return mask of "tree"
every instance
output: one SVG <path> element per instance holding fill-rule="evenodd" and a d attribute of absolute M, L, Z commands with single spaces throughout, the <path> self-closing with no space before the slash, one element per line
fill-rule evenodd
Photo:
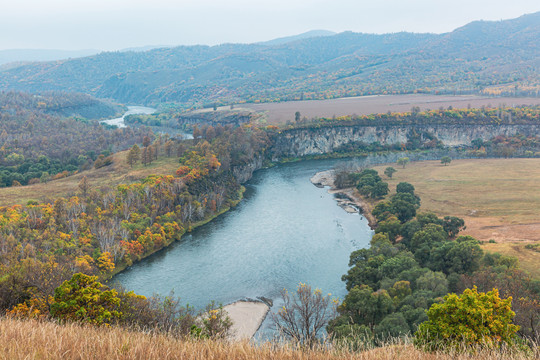
<path fill-rule="evenodd" d="M 464 220 L 460 218 L 452 216 L 445 216 L 443 220 L 443 224 L 442 224 L 444 229 L 448 234 L 450 238 L 454 238 L 460 231 L 465 229 L 466 228 Z"/>
<path fill-rule="evenodd" d="M 309 285 L 300 283 L 295 293 L 290 295 L 286 289 L 282 290 L 281 294 L 283 301 L 283 306 L 278 312 L 272 314 L 272 318 L 278 330 L 284 335 L 290 339 L 304 346 L 311 347 L 315 345 L 318 337 L 323 329 L 329 321 L 335 317 L 335 306 L 337 301 L 331 299 L 330 294 L 325 296 L 319 288 L 313 291 Z"/>
<path fill-rule="evenodd" d="M 153 151 L 151 146 L 147 146 L 149 147 L 145 147 L 142 152 L 141 162 L 142 162 L 145 167 L 153 161 Z"/>
<path fill-rule="evenodd" d="M 410 329 L 408 324 L 403 314 L 399 313 L 393 313 L 386 316 L 374 329 L 375 334 L 378 339 L 383 341 L 388 339 L 397 338 L 404 335 L 410 333 Z"/>
<path fill-rule="evenodd" d="M 298 111 L 296 111 L 295 114 L 295 122 L 299 122 L 301 117 L 301 113 Z"/>
<path fill-rule="evenodd" d="M 365 325 L 372 329 L 385 317 L 393 311 L 394 306 L 391 298 L 386 290 L 379 290 L 375 292 L 369 286 L 364 285 L 360 286 L 356 286 L 348 293 L 343 302 L 338 308 L 340 315 L 349 318 L 354 324 Z"/>
<path fill-rule="evenodd" d="M 383 182 L 378 182 L 373 187 L 371 191 L 371 198 L 378 199 L 382 198 L 387 195 L 389 191 L 388 184 L 389 183 Z"/>
<path fill-rule="evenodd" d="M 389 178 L 392 178 L 393 174 L 398 171 L 394 168 L 392 167 L 388 167 L 384 170 L 384 174 Z"/>
<path fill-rule="evenodd" d="M 148 147 L 150 145 L 151 141 L 151 140 L 149 136 L 144 136 L 143 141 L 143 147 Z"/>
<path fill-rule="evenodd" d="M 433 304 L 428 311 L 428 320 L 420 325 L 415 335 L 415 345 L 430 351 L 447 348 L 458 348 L 463 345 L 478 345 L 488 347 L 499 347 L 504 344 L 513 345 L 516 338 L 516 333 L 520 327 L 511 323 L 515 314 L 511 309 L 512 298 L 503 299 L 499 298 L 499 292 L 496 288 L 486 293 L 478 292 L 476 285 L 472 289 L 466 289 L 461 295 L 449 294 L 444 297 L 444 302 L 439 304 Z"/>
<path fill-rule="evenodd" d="M 408 157 L 402 157 L 397 160 L 397 164 L 402 166 L 404 169 L 407 163 L 408 164 L 410 161 Z"/>
<path fill-rule="evenodd" d="M 122 314 L 118 309 L 121 301 L 116 290 L 108 288 L 97 281 L 97 276 L 90 276 L 79 273 L 75 273 L 70 280 L 66 280 L 62 285 L 55 289 L 54 296 L 54 302 L 52 303 L 50 312 L 52 317 L 62 320 L 75 321 L 83 321 L 98 325 L 105 324 L 110 324 L 121 318 Z"/>
<path fill-rule="evenodd" d="M 445 156 L 441 158 L 441 163 L 446 166 L 453 160 L 448 156 Z"/>
<path fill-rule="evenodd" d="M 136 143 L 130 150 L 127 155 L 127 163 L 131 166 L 129 167 L 133 167 L 134 164 L 136 164 L 140 157 L 140 148 L 139 148 Z"/>
<path fill-rule="evenodd" d="M 90 185 L 86 176 L 83 176 L 78 185 L 78 186 L 82 193 L 83 197 L 87 197 L 87 193 L 90 187 Z"/>
<path fill-rule="evenodd" d="M 405 182 L 400 182 L 396 187 L 396 192 L 399 193 L 408 193 L 414 195 L 415 188 L 414 187 L 412 184 Z"/>

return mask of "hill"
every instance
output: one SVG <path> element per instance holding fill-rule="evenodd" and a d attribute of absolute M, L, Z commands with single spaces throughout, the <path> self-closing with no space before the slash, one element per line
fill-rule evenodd
<path fill-rule="evenodd" d="M 16 89 L 29 91 L 58 90 L 86 92 L 97 96 L 130 103 L 182 102 L 188 106 L 212 103 L 254 102 L 308 99 L 318 99 L 386 93 L 430 92 L 435 93 L 474 93 L 483 92 L 487 94 L 537 95 L 540 88 L 540 50 L 537 41 L 540 37 L 540 12 L 515 19 L 495 22 L 480 21 L 471 23 L 452 32 L 440 35 L 430 34 L 396 33 L 379 35 L 347 32 L 325 36 L 308 35 L 255 44 L 227 44 L 215 46 L 184 46 L 154 49 L 143 52 L 108 52 L 77 59 L 27 64 L 0 71 L 0 89 Z"/>

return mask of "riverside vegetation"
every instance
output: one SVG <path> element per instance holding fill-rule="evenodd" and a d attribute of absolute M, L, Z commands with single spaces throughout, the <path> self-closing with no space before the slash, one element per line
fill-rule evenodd
<path fill-rule="evenodd" d="M 357 341 L 357 347 L 382 344 L 390 338 L 405 336 L 416 332 L 418 344 L 430 348 L 467 343 L 513 343 L 518 340 L 510 335 L 517 331 L 523 339 L 529 339 L 534 343 L 539 340 L 540 320 L 540 282 L 518 268 L 517 259 L 499 254 L 484 253 L 477 240 L 470 236 L 458 235 L 465 226 L 463 219 L 452 216 L 441 218 L 430 212 L 417 213 L 421 200 L 415 193 L 414 185 L 400 181 L 394 194 L 387 199 L 378 202 L 371 212 L 378 220 L 370 248 L 357 250 L 351 254 L 349 272 L 343 276 L 349 292 L 338 309 L 339 316 L 330 322 L 328 330 L 334 337 L 352 342 Z M 354 186 L 365 196 L 375 199 L 384 197 L 388 191 L 388 184 L 384 183 L 375 170 L 368 169 L 358 172 L 341 171 L 336 174 L 337 186 L 343 187 Z M 510 311 L 510 303 L 515 313 L 508 312 L 499 331 L 485 328 L 490 323 L 480 319 L 503 314 L 498 308 Z M 444 307 L 450 307 L 452 302 L 464 308 L 450 311 L 457 316 L 446 320 L 438 317 Z M 449 293 L 463 293 L 463 298 L 457 298 Z M 481 306 L 494 307 L 482 313 Z M 476 288 L 489 293 L 479 295 Z M 499 291 L 507 300 L 499 300 Z M 510 325 L 514 315 L 513 323 L 519 326 Z"/>
<path fill-rule="evenodd" d="M 177 331 L 182 334 L 197 337 L 219 337 L 226 333 L 228 320 L 217 307 L 196 316 L 190 309 L 181 307 L 172 297 L 146 299 L 129 292 L 106 288 L 93 275 L 103 279 L 179 239 L 185 233 L 206 222 L 235 204 L 241 197 L 241 184 L 268 159 L 267 152 L 279 131 L 275 127 L 259 128 L 249 124 L 240 126 L 205 126 L 195 131 L 193 140 L 182 141 L 145 135 L 142 140 L 142 151 L 135 145 L 130 150 L 129 161 L 148 166 L 159 157 L 175 157 L 180 160 L 175 175 L 152 175 L 143 180 L 104 189 L 91 188 L 82 177 L 78 195 L 48 203 L 29 202 L 25 205 L 0 207 L 0 294 L 1 308 L 16 316 L 57 319 L 62 322 L 76 320 L 98 324 L 116 324 L 143 329 L 152 328 L 159 332 Z M 399 184 L 397 194 L 377 205 L 373 211 L 379 223 L 370 248 L 357 251 L 351 255 L 351 269 L 344 279 L 350 292 L 338 309 L 340 316 L 329 323 L 329 332 L 357 349 L 383 344 L 391 337 L 413 333 L 426 318 L 426 310 L 449 291 L 461 292 L 463 284 L 479 284 L 481 292 L 498 287 L 504 296 L 519 294 L 513 302 L 521 336 L 537 337 L 537 284 L 516 268 L 516 260 L 498 255 L 483 254 L 474 238 L 456 236 L 464 223 L 455 217 L 440 219 L 432 214 L 415 214 L 420 202 L 411 184 Z M 367 170 L 359 174 L 348 175 L 345 181 L 356 185 L 364 195 L 374 198 L 384 197 L 389 191 L 375 171 Z"/>

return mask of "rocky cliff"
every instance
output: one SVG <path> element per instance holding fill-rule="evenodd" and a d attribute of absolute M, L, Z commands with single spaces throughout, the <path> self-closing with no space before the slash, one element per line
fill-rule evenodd
<path fill-rule="evenodd" d="M 540 124 L 526 124 L 484 125 L 452 125 L 444 124 L 438 125 L 360 126 L 360 125 L 283 130 L 275 140 L 275 144 L 271 150 L 271 156 L 274 161 L 288 157 L 300 157 L 330 153 L 342 146 L 352 142 L 362 142 L 368 144 L 378 142 L 384 145 L 405 144 L 414 136 L 419 136 L 427 141 L 434 137 L 447 146 L 453 147 L 470 145 L 472 140 L 478 139 L 489 140 L 499 135 L 510 136 L 518 134 L 529 135 L 540 135 Z"/>

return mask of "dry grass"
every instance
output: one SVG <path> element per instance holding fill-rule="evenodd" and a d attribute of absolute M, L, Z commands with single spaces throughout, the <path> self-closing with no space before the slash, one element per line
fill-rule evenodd
<path fill-rule="evenodd" d="M 521 267 L 536 277 L 540 277 L 540 253 L 532 250 L 525 249 L 525 245 L 540 241 L 540 159 L 473 159 L 471 160 L 453 160 L 449 166 L 442 166 L 439 161 L 428 161 L 411 163 L 404 169 L 394 165 L 398 172 L 388 181 L 392 190 L 401 181 L 411 182 L 422 200 L 421 210 L 432 211 L 441 216 L 452 215 L 464 218 L 468 228 L 463 232 L 483 241 L 496 240 L 496 244 L 485 244 L 484 248 L 489 251 L 496 251 L 518 257 Z M 381 173 L 389 164 L 374 168 Z"/>
<path fill-rule="evenodd" d="M 144 178 L 149 175 L 154 174 L 173 174 L 179 165 L 176 157 L 172 158 L 161 158 L 146 167 L 139 163 L 132 168 L 126 163 L 127 150 L 113 155 L 113 164 L 109 166 L 98 169 L 93 169 L 65 178 L 44 183 L 19 187 L 0 188 L 0 206 L 6 206 L 18 204 L 25 204 L 30 200 L 36 200 L 41 202 L 48 201 L 53 201 L 59 197 L 66 197 L 80 193 L 78 185 L 83 176 L 87 176 L 92 189 L 93 188 L 113 187 L 120 184 L 131 183 Z"/>
<path fill-rule="evenodd" d="M 184 341 L 161 335 L 132 332 L 116 328 L 98 328 L 71 324 L 64 326 L 49 322 L 24 321 L 12 319 L 0 319 L 0 359 L 130 359 L 189 359 L 214 360 L 227 359 L 250 360 L 269 359 L 282 360 L 295 359 L 326 360 L 339 359 L 384 360 L 403 359 L 407 360 L 494 359 L 524 360 L 531 358 L 524 354 L 516 354 L 483 352 L 475 356 L 451 354 L 428 354 L 418 350 L 410 345 L 393 345 L 360 353 L 340 352 L 328 350 L 304 351 L 269 343 L 254 345 L 247 342 L 230 343 L 214 341 Z"/>

